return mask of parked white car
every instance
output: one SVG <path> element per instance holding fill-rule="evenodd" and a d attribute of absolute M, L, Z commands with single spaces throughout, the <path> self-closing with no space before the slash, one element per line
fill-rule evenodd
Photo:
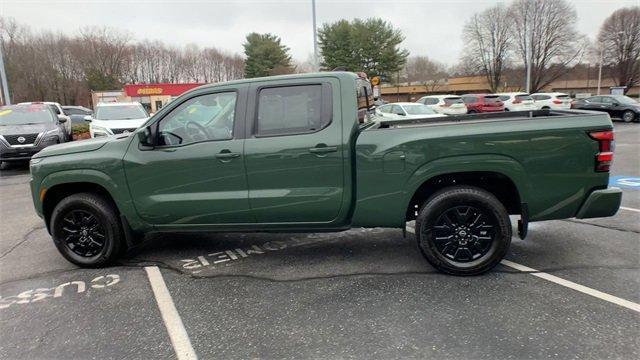
<path fill-rule="evenodd" d="M 90 122 L 90 134 L 92 138 L 102 136 L 107 136 L 133 132 L 142 125 L 149 119 L 149 115 L 143 106 L 138 102 L 116 102 L 114 103 L 99 103 L 96 107 L 93 117 L 88 116 L 84 119 Z"/>
<path fill-rule="evenodd" d="M 429 107 L 438 113 L 449 115 L 462 115 L 467 114 L 467 108 L 463 101 L 461 97 L 457 95 L 431 95 L 425 96 L 415 102 L 423 104 Z"/>
<path fill-rule="evenodd" d="M 443 117 L 447 115 L 437 113 L 429 107 L 423 104 L 407 102 L 400 102 L 396 103 L 390 103 L 376 108 L 376 114 L 386 119 L 393 120 L 399 120 L 410 119 Z"/>
<path fill-rule="evenodd" d="M 571 102 L 572 100 L 568 94 L 557 92 L 552 93 L 536 93 L 531 95 L 535 102 L 536 107 L 539 109 L 564 110 L 569 110 L 571 107 Z"/>
<path fill-rule="evenodd" d="M 72 138 L 72 125 L 69 116 L 65 115 L 65 114 L 60 104 L 55 102 L 42 101 L 44 102 L 22 102 L 17 105 L 45 104 L 49 106 L 54 112 L 60 121 L 61 125 L 63 125 L 65 132 L 66 137 L 65 141 L 70 141 Z"/>
<path fill-rule="evenodd" d="M 538 109 L 532 97 L 528 93 L 520 92 L 513 92 L 509 93 L 501 93 L 497 94 L 502 102 L 504 103 L 504 111 L 530 111 Z"/>

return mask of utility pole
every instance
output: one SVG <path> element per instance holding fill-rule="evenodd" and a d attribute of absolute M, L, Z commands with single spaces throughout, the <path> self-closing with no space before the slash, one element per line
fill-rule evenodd
<path fill-rule="evenodd" d="M 318 51 L 317 36 L 316 15 L 316 11 L 315 0 L 312 0 L 312 9 L 313 35 L 314 57 L 314 71 L 319 71 Z"/>
<path fill-rule="evenodd" d="M 603 44 L 600 44 L 600 53 L 599 66 L 598 75 L 597 90 L 597 94 L 595 95 L 600 95 L 601 87 L 602 72 L 603 54 L 604 48 Z"/>
<path fill-rule="evenodd" d="M 5 105 L 9 105 L 11 104 L 7 80 L 4 63 L 3 59 L 2 46 L 0 43 L 0 74 L 2 89 L 2 97 L 4 104 Z"/>
<path fill-rule="evenodd" d="M 526 93 L 530 93 L 531 85 L 531 60 L 532 54 L 531 47 L 532 43 L 530 25 L 525 27 L 526 37 L 525 41 L 526 51 L 525 50 L 526 64 Z"/>

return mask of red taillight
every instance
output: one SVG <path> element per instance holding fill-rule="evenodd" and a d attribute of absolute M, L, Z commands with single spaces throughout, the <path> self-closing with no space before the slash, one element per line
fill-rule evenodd
<path fill-rule="evenodd" d="M 596 155 L 595 171 L 600 172 L 609 172 L 611 164 L 613 160 L 614 142 L 614 131 L 598 131 L 596 132 L 590 132 L 589 136 L 593 139 L 599 142 L 599 151 Z"/>
<path fill-rule="evenodd" d="M 515 104 L 519 104 L 522 103 L 522 100 L 521 100 L 517 98 L 511 103 Z"/>
<path fill-rule="evenodd" d="M 556 99 L 552 101 L 554 104 L 562 104 L 562 102 L 563 101 L 559 100 Z"/>

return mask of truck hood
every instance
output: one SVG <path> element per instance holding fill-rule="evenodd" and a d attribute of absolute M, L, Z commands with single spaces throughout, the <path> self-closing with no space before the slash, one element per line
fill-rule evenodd
<path fill-rule="evenodd" d="M 0 125 L 0 135 L 15 135 L 32 134 L 39 133 L 50 130 L 54 129 L 55 125 L 52 123 L 41 123 L 39 124 L 11 125 Z"/>
<path fill-rule="evenodd" d="M 40 158 L 52 156 L 70 154 L 84 152 L 94 151 L 99 149 L 109 142 L 117 138 L 118 137 L 99 137 L 97 138 L 78 141 L 74 141 L 60 144 L 48 146 L 33 156 L 33 158 Z"/>

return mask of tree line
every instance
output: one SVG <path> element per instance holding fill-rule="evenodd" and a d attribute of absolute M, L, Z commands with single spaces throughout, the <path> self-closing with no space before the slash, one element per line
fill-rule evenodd
<path fill-rule="evenodd" d="M 617 9 L 602 24 L 597 40 L 591 42 L 576 30 L 577 13 L 574 6 L 566 0 L 516 0 L 508 6 L 500 4 L 473 15 L 466 23 L 463 30 L 463 40 L 466 47 L 460 64 L 470 73 L 484 75 L 491 91 L 495 92 L 504 87 L 505 74 L 511 69 L 530 65 L 530 92 L 537 92 L 569 72 L 575 65 L 585 62 L 603 64 L 606 72 L 604 75 L 613 78 L 617 86 L 627 86 L 627 90 L 639 83 L 640 79 L 640 6 Z M 519 83 L 524 85 L 524 78 Z"/>
<path fill-rule="evenodd" d="M 106 27 L 90 27 L 80 29 L 76 35 L 71 36 L 59 33 L 47 32 L 33 33 L 30 29 L 7 18 L 0 18 L 0 38 L 12 102 L 46 100 L 69 104 L 90 105 L 90 91 L 121 89 L 124 83 L 175 83 L 188 82 L 209 83 L 244 78 L 244 58 L 239 54 L 231 54 L 212 47 L 200 48 L 192 44 L 182 47 L 168 46 L 159 41 L 135 41 L 129 33 Z"/>

